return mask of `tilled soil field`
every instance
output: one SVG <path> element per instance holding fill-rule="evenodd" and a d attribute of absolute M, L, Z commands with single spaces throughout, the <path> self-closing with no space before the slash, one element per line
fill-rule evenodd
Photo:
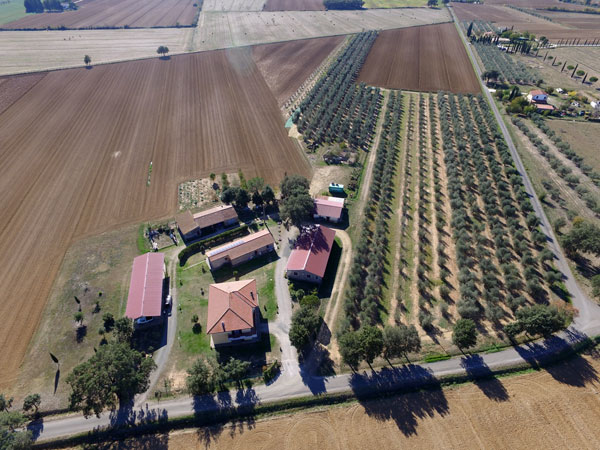
<path fill-rule="evenodd" d="M 459 93 L 476 93 L 480 90 L 478 80 L 453 23 L 385 31 L 381 32 L 371 50 L 359 75 L 358 81 L 386 88 L 420 91 L 437 91 L 441 90 Z"/>
<path fill-rule="evenodd" d="M 296 11 L 319 10 L 326 10 L 322 0 L 267 0 L 267 1 L 264 7 L 264 11 Z"/>
<path fill-rule="evenodd" d="M 592 449 L 597 447 L 597 425 L 600 420 L 600 403 L 598 375 L 600 363 L 595 357 L 586 356 L 576 358 L 543 371 L 506 378 L 483 380 L 451 389 L 433 390 L 393 396 L 382 400 L 373 400 L 312 412 L 308 412 L 250 422 L 238 421 L 235 425 L 179 431 L 168 434 L 160 434 L 116 444 L 107 448 L 122 449 L 168 448 L 173 449 L 275 449 L 289 450 L 312 449 L 428 449 Z"/>
<path fill-rule="evenodd" d="M 16 76 L 10 76 L 0 77 L 0 115 L 30 89 L 46 75 L 46 73 L 35 73 L 30 75 Z"/>
<path fill-rule="evenodd" d="M 249 177 L 261 175 L 270 183 L 277 183 L 286 172 L 308 175 L 310 169 L 303 155 L 286 135 L 278 105 L 253 60 L 249 49 L 187 55 L 164 60 L 155 59 L 49 73 L 0 116 L 0 211 L 0 227 L 3 231 L 3 250 L 0 257 L 0 284 L 3 288 L 0 304 L 3 325 L 0 329 L 0 346 L 9 350 L 0 355 L 0 388 L 11 383 L 42 312 L 48 293 L 66 250 L 73 240 L 110 229 L 118 225 L 156 219 L 173 214 L 177 207 L 177 187 L 179 182 L 206 177 L 209 173 L 236 172 L 239 168 Z"/>
<path fill-rule="evenodd" d="M 32 14 L 3 26 L 2 29 L 39 29 L 65 27 L 71 29 L 111 27 L 170 27 L 180 25 L 192 25 L 198 8 L 193 6 L 196 0 L 149 0 L 145 1 L 139 0 L 95 0 L 83 4 L 78 10 L 59 13 L 52 13 Z"/>
<path fill-rule="evenodd" d="M 563 25 L 579 29 L 587 29 L 596 30 L 600 28 L 600 16 L 592 14 L 562 12 L 540 11 L 540 13 Z"/>
<path fill-rule="evenodd" d="M 343 36 L 331 37 L 303 40 L 257 46 L 253 48 L 253 57 L 258 67 L 275 96 L 280 106 L 288 99 L 317 68 L 321 63 L 343 40 Z"/>

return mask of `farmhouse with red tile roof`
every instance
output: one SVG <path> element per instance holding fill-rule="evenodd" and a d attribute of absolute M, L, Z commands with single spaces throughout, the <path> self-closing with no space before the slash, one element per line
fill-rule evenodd
<path fill-rule="evenodd" d="M 287 276 L 288 278 L 320 284 L 322 282 L 330 255 L 335 237 L 335 230 L 321 225 L 318 225 L 303 233 L 298 237 L 295 248 L 291 252 L 286 269 Z"/>

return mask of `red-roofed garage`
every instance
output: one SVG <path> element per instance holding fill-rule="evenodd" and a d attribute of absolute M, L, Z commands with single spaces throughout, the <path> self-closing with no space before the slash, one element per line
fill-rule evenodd
<path fill-rule="evenodd" d="M 324 276 L 335 238 L 335 230 L 318 224 L 300 235 L 297 240 L 295 248 L 291 252 L 286 269 L 288 279 L 292 279 L 320 284 Z"/>
<path fill-rule="evenodd" d="M 135 325 L 138 326 L 153 323 L 160 323 L 162 318 L 163 294 L 163 283 L 165 271 L 164 257 L 164 253 L 148 253 L 134 258 L 126 312 L 126 317 L 136 320 Z"/>

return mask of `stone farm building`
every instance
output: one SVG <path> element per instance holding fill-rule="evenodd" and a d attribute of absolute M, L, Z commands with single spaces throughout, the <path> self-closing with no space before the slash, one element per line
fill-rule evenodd
<path fill-rule="evenodd" d="M 162 318 L 163 294 L 163 283 L 165 271 L 164 257 L 164 253 L 147 253 L 134 258 L 125 316 L 138 322 L 144 322 L 152 320 L 158 324 Z"/>
<path fill-rule="evenodd" d="M 323 219 L 334 223 L 338 223 L 341 221 L 344 207 L 344 199 L 336 197 L 317 197 L 314 201 L 315 206 L 314 219 Z"/>
<path fill-rule="evenodd" d="M 181 213 L 176 216 L 176 221 L 181 234 L 184 240 L 190 240 L 209 235 L 225 228 L 230 227 L 239 223 L 239 219 L 235 210 L 232 205 L 221 205 L 210 209 L 193 214 L 188 210 Z"/>
<path fill-rule="evenodd" d="M 209 291 L 207 322 L 207 333 L 210 337 L 211 347 L 251 341 L 256 341 L 259 336 L 259 327 L 260 315 L 256 282 L 254 279 L 214 284 L 210 284 Z"/>
<path fill-rule="evenodd" d="M 269 230 L 265 229 L 241 238 L 206 252 L 208 265 L 211 270 L 215 270 L 227 264 L 229 264 L 234 267 L 262 255 L 269 253 L 275 249 L 275 241 Z"/>
<path fill-rule="evenodd" d="M 300 235 L 297 240 L 295 248 L 291 252 L 286 269 L 288 279 L 303 281 L 320 284 L 324 276 L 329 258 L 335 238 L 335 230 L 318 224 Z"/>

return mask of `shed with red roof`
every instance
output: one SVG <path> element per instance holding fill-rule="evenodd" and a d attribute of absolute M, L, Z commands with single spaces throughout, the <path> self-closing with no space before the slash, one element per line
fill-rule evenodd
<path fill-rule="evenodd" d="M 255 341 L 259 336 L 259 330 L 257 326 L 259 322 L 258 294 L 255 280 L 251 279 L 214 284 L 209 285 L 209 294 L 207 318 L 207 334 L 211 337 L 211 347 L 242 342 Z"/>
<path fill-rule="evenodd" d="M 314 217 L 316 219 L 324 219 L 336 223 L 340 222 L 341 220 L 344 207 L 344 199 L 336 197 L 317 197 L 314 201 L 315 206 Z"/>
<path fill-rule="evenodd" d="M 143 322 L 153 318 L 162 318 L 163 283 L 165 271 L 164 257 L 164 253 L 148 253 L 134 258 L 125 317 Z"/>
<path fill-rule="evenodd" d="M 295 248 L 291 252 L 286 269 L 287 276 L 288 278 L 320 284 L 324 276 L 335 238 L 335 230 L 321 225 L 317 225 L 304 232 L 298 237 Z"/>

